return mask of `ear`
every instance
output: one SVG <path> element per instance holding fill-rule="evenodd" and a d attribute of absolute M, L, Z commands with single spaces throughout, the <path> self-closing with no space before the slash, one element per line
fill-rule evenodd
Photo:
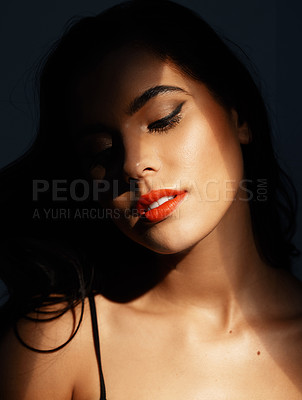
<path fill-rule="evenodd" d="M 249 144 L 252 140 L 252 135 L 248 125 L 246 122 L 239 122 L 239 119 L 238 114 L 236 110 L 232 109 L 231 111 L 232 115 L 233 122 L 234 122 L 237 133 L 238 141 L 239 139 L 240 144 Z"/>

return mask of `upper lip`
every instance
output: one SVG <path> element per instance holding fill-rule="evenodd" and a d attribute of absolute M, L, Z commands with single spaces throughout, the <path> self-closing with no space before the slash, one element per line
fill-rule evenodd
<path fill-rule="evenodd" d="M 141 196 L 139 199 L 137 204 L 144 207 L 148 206 L 154 202 L 159 200 L 161 198 L 167 196 L 167 197 L 181 194 L 185 192 L 184 190 L 164 189 L 160 189 L 158 190 L 153 190 L 146 194 Z"/>

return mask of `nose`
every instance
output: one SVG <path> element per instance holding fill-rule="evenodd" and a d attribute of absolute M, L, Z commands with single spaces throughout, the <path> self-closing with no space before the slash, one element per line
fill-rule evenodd
<path fill-rule="evenodd" d="M 161 162 L 158 150 L 156 145 L 150 140 L 150 138 L 136 138 L 136 140 L 124 140 L 124 157 L 123 172 L 125 181 L 128 183 L 132 180 L 140 180 L 144 178 L 149 177 L 155 176 L 157 172 L 161 169 Z"/>

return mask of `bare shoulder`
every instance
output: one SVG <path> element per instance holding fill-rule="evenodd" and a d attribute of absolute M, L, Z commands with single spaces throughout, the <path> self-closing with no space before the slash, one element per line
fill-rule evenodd
<path fill-rule="evenodd" d="M 21 398 L 25 400 L 56 399 L 69 400 L 73 398 L 75 383 L 80 375 L 81 360 L 85 360 L 85 353 L 88 347 L 92 347 L 91 341 L 87 340 L 87 332 L 90 327 L 90 320 L 88 300 L 85 300 L 84 307 L 80 304 L 60 317 L 50 321 L 34 321 L 23 319 L 18 322 L 18 333 L 23 343 L 18 339 L 13 328 L 9 328 L 3 337 L 0 346 L 0 398 L 4 400 L 16 400 Z M 68 344 L 63 346 L 69 339 L 81 319 L 81 324 L 76 334 Z M 32 348 L 27 348 L 26 345 Z"/>

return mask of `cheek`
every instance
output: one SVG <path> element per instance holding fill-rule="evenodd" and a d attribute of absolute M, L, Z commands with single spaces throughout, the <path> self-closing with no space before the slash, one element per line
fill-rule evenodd
<path fill-rule="evenodd" d="M 243 163 L 241 149 L 240 145 L 232 126 L 227 119 L 220 118 L 215 121 L 208 121 L 202 118 L 192 118 L 182 129 L 182 136 L 176 140 L 173 149 L 173 161 L 169 164 L 174 166 L 171 171 L 184 182 L 188 190 L 193 190 L 200 200 L 208 199 L 212 200 L 222 199 L 231 200 L 233 197 L 240 181 L 243 177 Z"/>
<path fill-rule="evenodd" d="M 184 148 L 184 152 L 186 163 L 191 159 L 195 164 L 199 165 L 198 173 L 209 178 L 215 178 L 216 174 L 231 178 L 233 176 L 241 173 L 242 156 L 240 144 L 231 125 L 225 121 L 208 123 L 206 120 L 201 120 L 198 125 L 198 129 L 193 130 L 188 144 Z"/>
<path fill-rule="evenodd" d="M 202 118 L 191 119 L 191 120 L 182 126 L 180 134 L 175 136 L 172 147 L 168 140 L 165 147 L 165 153 L 169 155 L 174 160 L 169 163 L 174 167 L 176 166 L 185 172 L 187 170 L 191 172 L 195 170 L 197 174 L 205 175 L 223 167 L 232 169 L 240 157 L 241 151 L 240 146 L 237 142 L 233 130 L 226 124 L 211 124 Z M 173 149 L 173 153 L 166 151 L 169 147 Z"/>

